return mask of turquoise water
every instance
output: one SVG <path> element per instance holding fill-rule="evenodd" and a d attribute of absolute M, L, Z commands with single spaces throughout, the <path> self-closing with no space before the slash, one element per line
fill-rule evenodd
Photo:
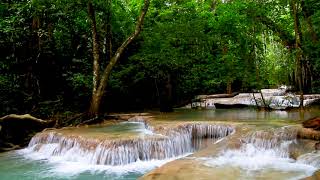
<path fill-rule="evenodd" d="M 136 179 L 144 174 L 148 168 L 149 171 L 157 166 L 151 166 L 143 168 L 135 168 L 136 165 L 120 167 L 112 167 L 93 165 L 89 165 L 73 162 L 66 164 L 66 162 L 61 162 L 57 159 L 58 161 L 43 159 L 36 154 L 29 153 L 25 150 L 20 150 L 3 153 L 0 153 L 0 180 L 23 180 L 46 179 L 57 179 L 61 180 L 66 179 L 85 180 L 90 179 L 130 180 Z M 134 132 L 138 132 L 142 127 L 142 123 L 120 123 L 110 126 L 96 126 L 87 128 L 86 132 L 97 132 L 117 134 L 117 133 Z"/>
<path fill-rule="evenodd" d="M 109 126 L 105 126 L 101 125 L 91 126 L 88 128 L 87 127 L 88 132 L 93 132 L 108 133 L 113 134 L 130 133 L 134 133 L 141 132 L 144 128 L 145 130 L 144 125 L 143 123 L 133 122 L 124 122 L 116 124 Z"/>
<path fill-rule="evenodd" d="M 90 179 L 127 180 L 136 179 L 146 173 L 170 160 L 146 162 L 139 162 L 123 166 L 111 167 L 112 166 L 92 165 L 84 164 L 73 162 L 64 162 L 58 159 L 53 159 L 49 160 L 41 158 L 37 154 L 33 154 L 24 150 L 18 150 L 5 153 L 0 153 L 0 180 L 17 180 L 24 179 L 28 180 L 41 179 L 68 179 L 83 180 Z M 320 112 L 319 109 L 308 111 L 304 113 L 300 113 L 297 111 L 288 112 L 282 111 L 262 112 L 258 112 L 253 109 L 238 109 L 226 110 L 218 109 L 216 110 L 201 111 L 179 110 L 173 113 L 163 114 L 156 114 L 155 119 L 169 121 L 176 120 L 201 121 L 199 120 L 214 121 L 237 121 L 260 124 L 277 123 L 296 123 L 315 116 L 320 116 Z M 95 132 L 114 133 L 135 131 L 141 127 L 141 124 L 129 123 L 124 123 L 108 127 L 99 126 L 88 129 Z"/>
<path fill-rule="evenodd" d="M 83 172 L 79 174 L 58 174 L 54 172 L 54 165 L 50 165 L 49 163 L 44 160 L 37 160 L 33 161 L 29 159 L 27 159 L 15 152 L 11 152 L 7 153 L 2 153 L 0 156 L 0 179 L 5 180 L 19 180 L 23 179 L 23 180 L 46 179 L 76 179 L 80 180 L 95 179 L 115 179 L 120 180 L 124 179 L 128 180 L 132 179 L 136 179 L 140 176 L 143 174 L 135 173 L 129 173 L 121 175 L 114 174 L 110 173 L 98 172 Z"/>
<path fill-rule="evenodd" d="M 130 180 L 136 179 L 143 174 L 141 173 L 126 173 L 122 174 L 110 173 L 94 171 L 85 171 L 78 174 L 68 173 L 57 173 L 55 168 L 56 168 L 54 164 L 50 164 L 45 160 L 31 160 L 26 158 L 15 151 L 14 152 L 4 153 L 0 153 L 0 179 L 3 180 L 21 180 L 21 179 L 25 180 L 46 179 L 57 179 L 61 180 L 66 179 L 78 179 L 76 180 L 99 179 Z"/>

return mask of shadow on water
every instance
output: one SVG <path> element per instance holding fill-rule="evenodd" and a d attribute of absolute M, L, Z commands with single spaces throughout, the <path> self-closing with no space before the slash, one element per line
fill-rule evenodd
<path fill-rule="evenodd" d="M 234 109 L 223 109 L 201 110 L 178 109 L 177 108 L 175 112 L 171 113 L 158 114 L 154 117 L 158 120 L 183 121 L 227 121 L 255 123 L 260 122 L 266 122 L 270 121 L 277 122 L 286 122 L 290 123 L 295 122 L 300 122 L 311 118 L 316 116 L 320 116 L 320 107 L 314 107 L 305 110 L 305 111 L 294 110 L 288 111 L 283 111 L 279 110 L 275 111 L 258 111 L 254 108 Z"/>

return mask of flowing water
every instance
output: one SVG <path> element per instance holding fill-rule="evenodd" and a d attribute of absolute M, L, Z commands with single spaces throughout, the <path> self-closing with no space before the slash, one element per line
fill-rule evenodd
<path fill-rule="evenodd" d="M 6 180 L 23 179 L 136 179 L 151 170 L 168 162 L 188 155 L 204 147 L 206 143 L 214 143 L 218 140 L 234 132 L 234 127 L 227 125 L 208 124 L 207 122 L 241 122 L 254 125 L 257 130 L 245 135 L 241 138 L 243 145 L 238 149 L 227 149 L 214 157 L 199 159 L 205 166 L 226 172 L 230 168 L 234 173 L 236 168 L 242 179 L 251 178 L 272 176 L 283 177 L 301 177 L 312 174 L 318 167 L 320 162 L 318 153 L 307 153 L 296 160 L 292 159 L 288 149 L 297 143 L 294 129 L 281 128 L 285 125 L 298 123 L 305 119 L 320 115 L 320 111 L 312 110 L 304 113 L 279 111 L 269 112 L 257 112 L 252 109 L 230 110 L 216 110 L 204 111 L 182 111 L 166 114 L 156 114 L 154 119 L 161 122 L 186 121 L 198 121 L 193 124 L 184 124 L 161 133 L 155 131 L 144 122 L 128 122 L 116 124 L 109 126 L 97 126 L 76 130 L 66 130 L 59 133 L 49 131 L 35 136 L 30 143 L 28 148 L 0 154 L 0 179 Z M 266 129 L 275 128 L 275 130 L 265 131 Z M 206 123 L 198 123 L 204 121 Z"/>
<path fill-rule="evenodd" d="M 237 176 L 233 179 L 299 179 L 307 176 L 311 176 L 319 167 L 319 158 L 311 155 L 316 155 L 319 156 L 319 153 L 308 153 L 299 157 L 297 160 L 293 157 L 296 147 L 300 143 L 296 138 L 297 133 L 296 128 L 288 127 L 279 128 L 255 131 L 246 135 L 242 139 L 242 146 L 238 149 L 229 149 L 219 153 L 216 157 L 204 158 L 198 158 L 207 166 L 212 168 L 216 171 L 222 171 L 226 173 L 230 171 L 236 172 Z"/>

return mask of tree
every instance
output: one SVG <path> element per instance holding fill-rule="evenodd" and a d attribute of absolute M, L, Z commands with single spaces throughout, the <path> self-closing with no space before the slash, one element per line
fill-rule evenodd
<path fill-rule="evenodd" d="M 88 6 L 88 10 L 92 25 L 93 43 L 94 68 L 93 69 L 93 89 L 91 103 L 89 113 L 94 116 L 98 116 L 102 99 L 106 89 L 110 75 L 112 70 L 115 65 L 119 60 L 124 51 L 127 47 L 140 33 L 142 29 L 143 23 L 150 4 L 150 0 L 144 0 L 144 4 L 139 17 L 138 18 L 134 32 L 126 39 L 116 51 L 105 68 L 102 74 L 100 75 L 99 54 L 98 50 L 99 46 L 97 40 L 96 24 L 94 16 L 95 16 L 93 7 L 91 2 L 89 0 Z"/>
<path fill-rule="evenodd" d="M 303 64 L 302 59 L 303 54 L 301 46 L 301 38 L 302 40 L 301 34 L 300 21 L 298 15 L 300 0 L 291 0 L 291 4 L 292 13 L 294 20 L 294 24 L 295 40 L 296 58 L 296 69 L 297 67 L 296 74 L 296 78 L 298 82 L 300 97 L 300 108 L 303 108 L 303 102 L 304 100 L 303 93 L 302 80 L 303 82 L 302 68 Z"/>

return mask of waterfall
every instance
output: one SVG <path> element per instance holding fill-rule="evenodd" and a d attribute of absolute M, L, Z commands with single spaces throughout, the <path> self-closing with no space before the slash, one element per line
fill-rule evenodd
<path fill-rule="evenodd" d="M 293 127 L 281 127 L 283 128 L 273 129 L 263 130 L 252 132 L 248 134 L 243 138 L 240 140 L 244 143 L 243 146 L 245 149 L 247 146 L 251 146 L 257 150 L 261 152 L 266 151 L 270 151 L 274 153 L 278 156 L 284 158 L 289 158 L 289 148 L 291 144 L 295 142 L 298 133 L 298 129 Z"/>
<path fill-rule="evenodd" d="M 258 176 L 267 176 L 268 173 L 264 174 L 264 172 L 276 172 L 280 174 L 286 172 L 298 173 L 302 176 L 296 179 L 310 175 L 317 169 L 314 165 L 315 163 L 319 163 L 320 161 L 314 161 L 316 156 L 320 157 L 320 155 L 309 155 L 305 157 L 301 156 L 303 158 L 296 160 L 290 157 L 297 142 L 297 137 L 298 129 L 290 126 L 280 128 L 252 131 L 239 139 L 241 142 L 241 147 L 234 149 L 227 149 L 217 154 L 216 157 L 202 159 L 204 165 L 211 167 L 236 168 L 249 174 L 253 177 Z"/>
<path fill-rule="evenodd" d="M 84 162 L 89 164 L 106 165 L 123 165 L 139 161 L 162 160 L 193 152 L 195 150 L 202 147 L 201 140 L 204 139 L 211 139 L 212 142 L 222 138 L 234 132 L 234 127 L 226 125 L 204 124 L 191 124 L 186 123 L 175 128 L 170 128 L 163 132 L 161 136 L 156 134 L 151 136 L 135 138 L 117 139 L 97 139 L 85 137 L 78 135 L 66 135 L 55 131 L 51 131 L 39 133 L 32 138 L 28 147 L 31 151 L 45 154 L 45 158 L 49 158 L 53 156 L 61 158 L 68 161 L 77 162 Z M 144 121 L 138 121 L 146 124 L 145 127 L 149 129 L 153 129 Z M 137 122 L 133 120 L 130 122 Z"/>
<path fill-rule="evenodd" d="M 299 156 L 301 157 L 298 157 L 297 162 L 305 164 L 309 164 L 315 167 L 320 168 L 320 153 L 317 151 L 309 153 Z"/>

